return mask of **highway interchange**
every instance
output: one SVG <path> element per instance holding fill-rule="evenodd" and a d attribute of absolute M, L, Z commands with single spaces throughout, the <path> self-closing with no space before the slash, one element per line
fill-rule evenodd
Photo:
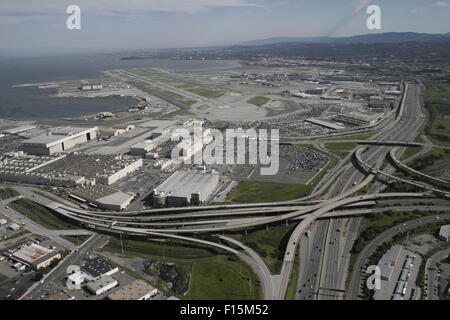
<path fill-rule="evenodd" d="M 347 273 L 349 268 L 350 252 L 357 235 L 361 220 L 361 215 L 403 208 L 426 210 L 449 210 L 448 201 L 435 196 L 447 196 L 423 185 L 422 193 L 380 193 L 382 176 L 391 178 L 395 168 L 388 163 L 381 169 L 387 154 L 395 147 L 397 157 L 404 151 L 403 147 L 410 144 L 419 133 L 425 122 L 421 101 L 421 85 L 411 81 L 407 85 L 402 105 L 397 114 L 393 114 L 391 121 L 387 121 L 368 145 L 355 149 L 349 163 L 344 158 L 335 169 L 329 172 L 309 197 L 290 201 L 256 204 L 210 206 L 125 212 L 100 212 L 83 210 L 67 203 L 55 202 L 32 192 L 25 187 L 14 187 L 21 195 L 53 210 L 83 228 L 99 232 L 178 239 L 216 247 L 238 256 L 251 266 L 260 279 L 264 299 L 284 299 L 291 280 L 296 254 L 301 257 L 295 299 L 345 299 L 349 295 L 346 289 Z M 285 250 L 281 273 L 277 275 L 271 274 L 261 257 L 252 249 L 237 241 L 222 234 L 226 231 L 247 229 L 292 221 L 301 221 L 291 235 Z M 0 211 L 15 221 L 14 213 L 7 211 L 5 202 Z M 354 282 L 350 288 L 358 288 L 358 277 L 353 273 Z M 425 206 L 411 202 L 418 199 L 429 204 Z M 380 204 L 385 204 L 385 209 L 373 208 Z M 212 235 L 207 241 L 202 235 Z M 27 225 L 33 226 L 32 222 L 27 221 Z"/>

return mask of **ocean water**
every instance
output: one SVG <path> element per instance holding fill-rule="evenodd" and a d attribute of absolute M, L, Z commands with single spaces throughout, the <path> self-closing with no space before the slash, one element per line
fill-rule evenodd
<path fill-rule="evenodd" d="M 78 117 L 101 112 L 124 110 L 136 103 L 136 99 L 128 98 L 92 98 L 87 99 L 79 98 L 52 98 L 47 96 L 53 91 L 39 89 L 35 87 L 29 87 L 11 88 L 12 85 L 66 80 L 90 79 L 101 75 L 101 70 L 146 67 L 158 68 L 175 71 L 219 70 L 240 67 L 238 63 L 231 61 L 214 61 L 160 60 L 156 59 L 148 60 L 121 60 L 119 55 L 67 55 L 62 56 L 30 58 L 4 59 L 0 60 L 0 118 L 4 119 L 25 120 L 39 120 Z"/>

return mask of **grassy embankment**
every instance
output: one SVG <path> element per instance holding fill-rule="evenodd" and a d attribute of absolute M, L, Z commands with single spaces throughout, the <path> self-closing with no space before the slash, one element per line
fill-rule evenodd
<path fill-rule="evenodd" d="M 424 101 L 425 101 L 425 107 L 430 111 L 430 120 L 426 129 L 426 133 L 429 138 L 434 144 L 450 146 L 450 83 L 441 82 L 425 81 L 426 89 Z"/>
<path fill-rule="evenodd" d="M 9 188 L 2 188 L 4 189 L 0 189 L 0 201 L 6 200 L 11 198 L 19 196 L 19 193 L 13 189 Z"/>
<path fill-rule="evenodd" d="M 51 230 L 70 229 L 78 229 L 77 227 L 61 219 L 59 214 L 28 199 L 22 199 L 12 202 L 10 205 L 11 208 L 30 219 L 44 227 Z"/>
<path fill-rule="evenodd" d="M 269 102 L 271 99 L 266 97 L 258 96 L 247 101 L 247 103 L 255 105 L 259 107 L 260 107 Z"/>
<path fill-rule="evenodd" d="M 185 298 L 195 300 L 247 300 L 260 299 L 260 285 L 256 276 L 248 266 L 233 255 L 229 255 L 223 252 L 218 252 L 214 249 L 209 247 L 176 240 L 160 242 L 141 241 L 126 239 L 123 242 L 125 257 L 138 257 L 149 260 L 157 260 L 175 264 L 180 272 L 180 280 L 190 278 L 189 290 L 187 295 L 180 298 Z M 113 238 L 104 250 L 120 254 L 122 254 L 122 247 L 119 239 Z M 155 283 L 155 286 L 160 286 L 162 283 Z M 177 295 L 175 292 L 169 292 L 172 294 Z"/>

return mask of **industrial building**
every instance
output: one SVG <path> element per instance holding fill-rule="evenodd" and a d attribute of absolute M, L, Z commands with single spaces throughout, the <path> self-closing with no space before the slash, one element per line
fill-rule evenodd
<path fill-rule="evenodd" d="M 131 203 L 136 196 L 102 185 L 95 185 L 93 186 L 87 186 L 83 188 L 77 188 L 71 191 L 70 196 L 76 200 L 85 203 L 108 210 L 115 211 L 121 211 L 126 209 Z"/>
<path fill-rule="evenodd" d="M 57 251 L 49 249 L 33 243 L 33 244 L 24 247 L 12 255 L 12 259 L 24 264 L 36 270 L 47 267 L 55 260 L 61 259 L 61 254 Z"/>
<path fill-rule="evenodd" d="M 91 84 L 82 84 L 79 88 L 80 90 L 85 91 L 97 90 L 101 90 L 103 89 L 103 85 L 100 83 L 95 83 Z"/>
<path fill-rule="evenodd" d="M 158 146 L 152 141 L 154 140 L 146 140 L 146 141 L 139 143 L 135 145 L 131 148 L 130 153 L 133 156 L 144 156 L 148 153 L 156 148 Z"/>
<path fill-rule="evenodd" d="M 382 258 L 379 262 L 378 266 L 380 267 L 381 271 L 381 275 L 380 275 L 382 280 L 389 281 L 391 280 L 394 269 L 400 258 L 400 254 L 403 246 L 397 245 L 391 248 Z"/>
<path fill-rule="evenodd" d="M 413 252 L 406 249 L 399 245 L 395 245 L 388 250 L 382 257 L 378 264 L 380 271 L 381 288 L 374 293 L 374 300 L 405 300 L 414 299 L 413 295 L 417 293 L 415 282 L 417 278 L 421 262 L 421 258 Z"/>
<path fill-rule="evenodd" d="M 130 174 L 138 170 L 143 166 L 143 160 L 129 157 L 117 156 L 102 156 L 79 154 L 70 154 L 65 157 L 60 159 L 59 161 L 53 162 L 35 171 L 40 173 L 51 174 L 54 176 L 81 176 L 94 182 L 106 185 L 110 185 L 126 177 Z"/>
<path fill-rule="evenodd" d="M 111 276 L 119 271 L 118 267 L 113 265 L 107 261 L 98 257 L 91 257 L 81 266 L 81 270 L 87 280 L 91 281 L 99 278 L 105 276 Z"/>
<path fill-rule="evenodd" d="M 445 241 L 449 241 L 450 239 L 450 225 L 444 225 L 446 226 L 442 226 L 439 233 L 439 237 L 443 240 Z"/>
<path fill-rule="evenodd" d="M 106 185 L 110 185 L 134 172 L 143 166 L 143 160 L 134 158 L 119 156 L 114 157 L 106 156 L 96 156 L 81 154 L 66 154 L 62 155 L 46 156 L 39 157 L 27 155 L 20 155 L 0 158 L 0 179 L 4 181 L 65 187 L 73 187 L 98 183 Z"/>
<path fill-rule="evenodd" d="M 158 290 L 146 282 L 142 280 L 136 280 L 131 283 L 111 293 L 108 297 L 109 300 L 148 300 L 157 294 Z"/>
<path fill-rule="evenodd" d="M 213 193 L 219 183 L 219 175 L 216 173 L 206 173 L 194 171 L 178 171 L 172 175 L 162 184 L 154 190 L 153 199 L 153 203 L 155 207 L 162 207 L 166 206 L 171 207 L 176 207 L 192 205 L 202 205 Z"/>
<path fill-rule="evenodd" d="M 341 130 L 346 128 L 344 126 L 333 123 L 326 121 L 314 118 L 308 118 L 310 119 L 306 119 L 305 121 L 312 124 L 318 125 L 325 128 L 335 130 Z"/>
<path fill-rule="evenodd" d="M 115 125 L 112 127 L 113 129 L 124 130 L 127 132 L 132 130 L 135 129 L 135 125 L 125 124 L 117 124 L 119 125 Z"/>
<path fill-rule="evenodd" d="M 359 112 L 354 111 L 354 112 L 347 113 L 345 114 L 341 114 L 335 117 L 335 120 L 339 122 L 346 123 L 353 125 L 360 126 L 367 126 L 374 125 L 381 119 L 383 115 L 382 114 L 378 114 L 370 115 Z"/>
<path fill-rule="evenodd" d="M 368 108 L 373 112 L 385 112 L 389 109 L 391 104 L 384 100 L 383 98 L 375 96 L 371 96 L 368 103 Z"/>
<path fill-rule="evenodd" d="M 50 131 L 49 134 L 35 137 L 24 142 L 22 146 L 22 150 L 27 153 L 35 155 L 52 155 L 56 153 L 60 153 L 72 149 L 78 145 L 82 144 L 97 138 L 98 127 L 90 128 L 61 127 Z"/>
<path fill-rule="evenodd" d="M 125 133 L 126 131 L 122 129 L 106 128 L 107 129 L 102 129 L 100 132 L 100 136 L 104 138 L 108 138 L 115 137 L 119 136 Z"/>
<path fill-rule="evenodd" d="M 106 275 L 99 278 L 89 282 L 85 285 L 86 289 L 96 295 L 101 295 L 117 286 L 118 285 L 118 281 L 110 276 Z"/>
<path fill-rule="evenodd" d="M 198 133 L 194 131 L 194 128 L 191 128 L 191 134 L 190 139 L 186 140 L 182 140 L 172 151 L 171 155 L 173 160 L 177 160 L 177 161 L 186 163 L 193 155 L 201 151 L 203 147 L 211 143 L 214 139 L 211 133 L 211 129 L 201 130 Z"/>
<path fill-rule="evenodd" d="M 26 132 L 32 130 L 36 128 L 36 126 L 27 125 L 16 127 L 8 129 L 2 131 L 2 133 L 10 135 L 15 135 Z"/>

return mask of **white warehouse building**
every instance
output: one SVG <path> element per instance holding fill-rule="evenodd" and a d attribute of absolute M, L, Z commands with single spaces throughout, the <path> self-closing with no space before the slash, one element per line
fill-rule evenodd
<path fill-rule="evenodd" d="M 24 152 L 35 155 L 52 155 L 56 153 L 60 153 L 72 149 L 78 145 L 82 144 L 97 138 L 98 127 L 90 128 L 82 128 L 64 127 L 53 130 L 47 135 L 38 136 L 28 140 L 23 143 L 22 148 Z"/>
<path fill-rule="evenodd" d="M 192 205 L 200 205 L 208 199 L 216 189 L 219 183 L 219 174 L 215 173 L 206 173 L 194 171 L 177 171 L 162 184 L 154 190 L 153 199 L 153 203 L 155 207 L 162 207 L 166 206 L 171 207 L 176 207 Z"/>

